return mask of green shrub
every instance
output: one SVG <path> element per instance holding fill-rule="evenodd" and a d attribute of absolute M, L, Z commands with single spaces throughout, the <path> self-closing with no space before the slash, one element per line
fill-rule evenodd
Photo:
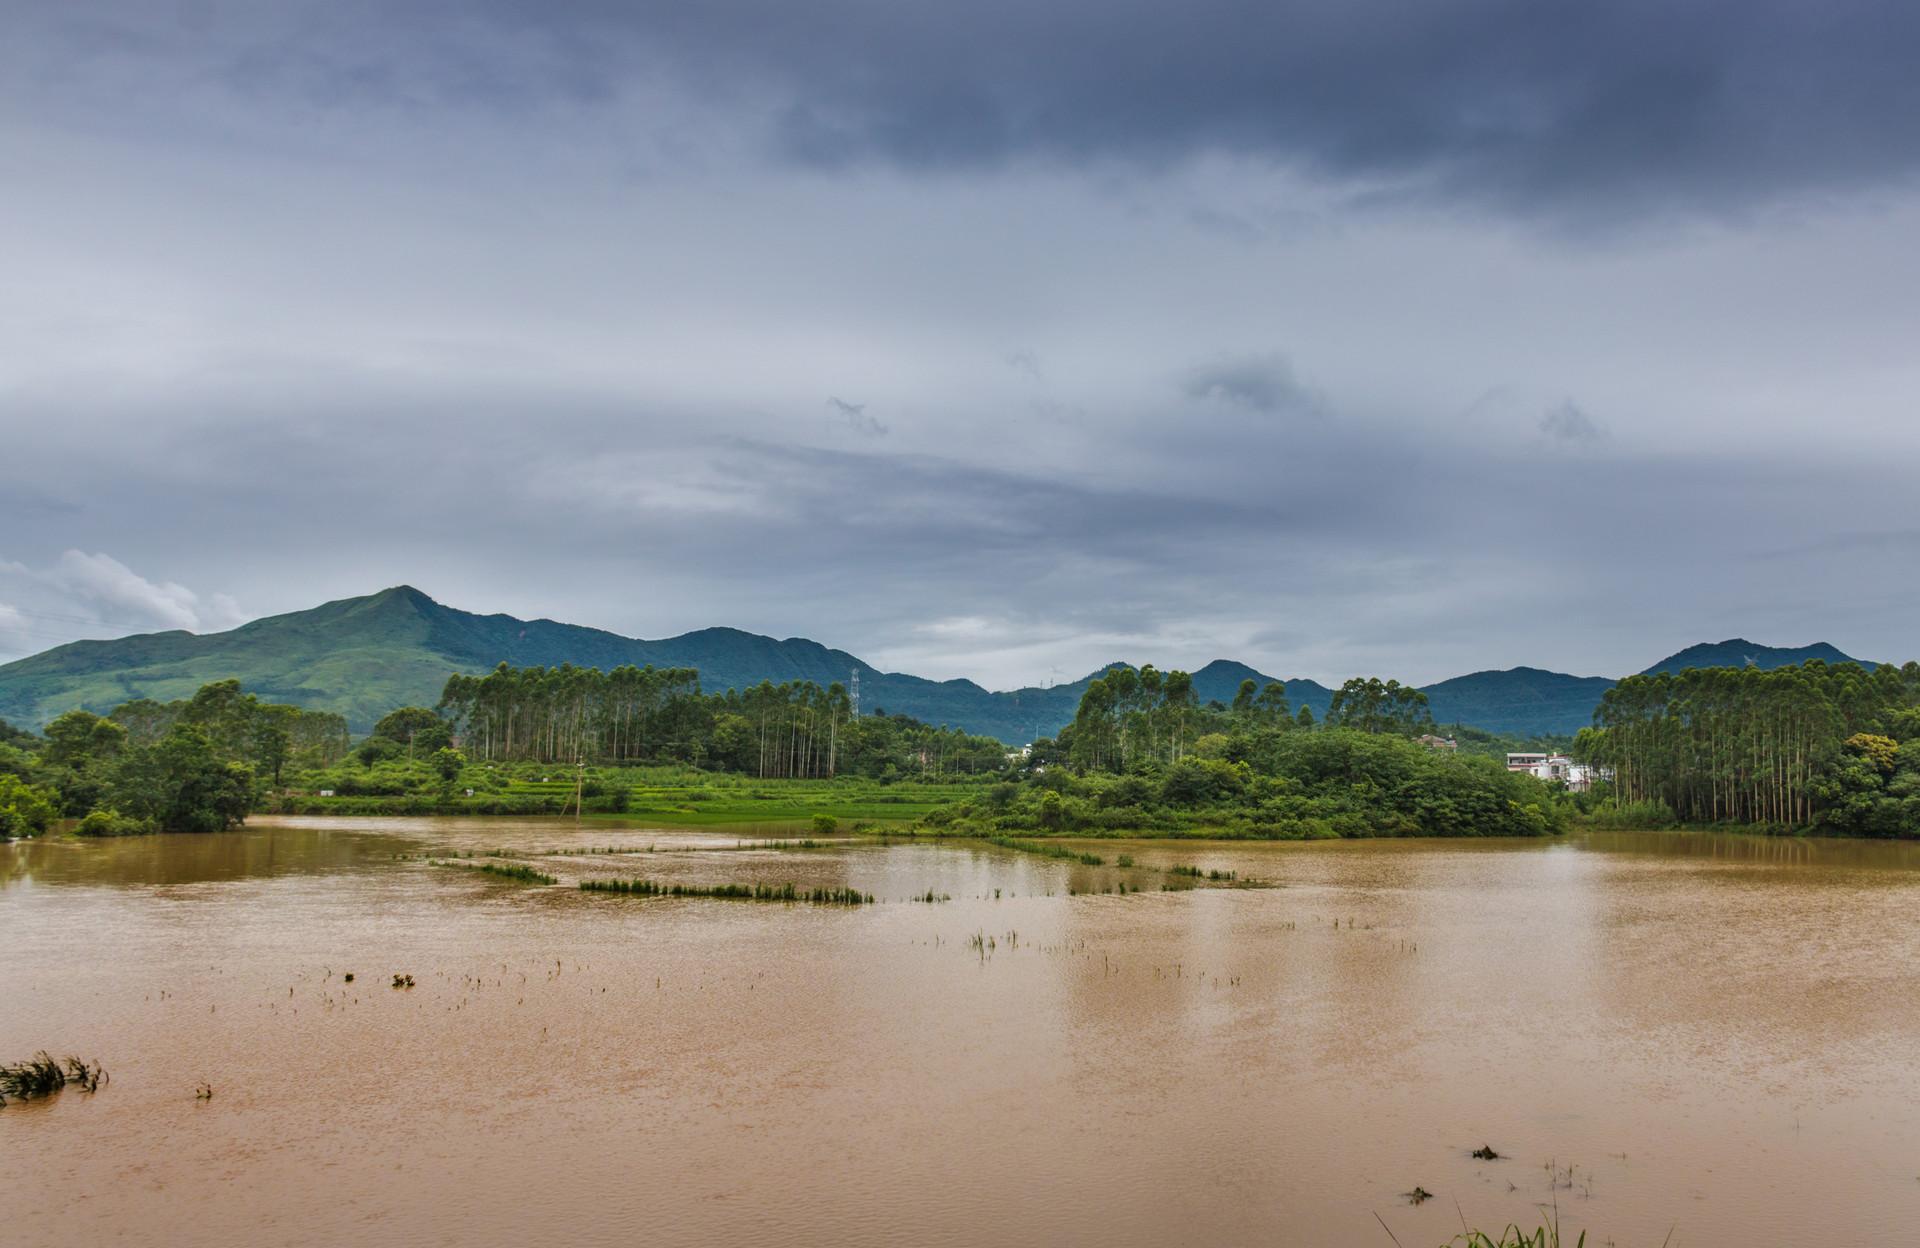
<path fill-rule="evenodd" d="M 84 837 L 116 837 L 149 834 L 157 830 L 151 821 L 126 816 L 114 808 L 100 808 L 91 811 L 82 819 L 76 829 L 77 834 Z"/>

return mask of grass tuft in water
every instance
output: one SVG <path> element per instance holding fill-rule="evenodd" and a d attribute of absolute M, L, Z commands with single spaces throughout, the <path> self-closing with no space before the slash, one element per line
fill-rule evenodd
<path fill-rule="evenodd" d="M 847 888 L 824 888 L 802 889 L 792 883 L 778 885 L 737 883 L 706 885 L 671 883 L 641 878 L 629 879 L 590 879 L 581 881 L 579 887 L 583 891 L 654 897 L 696 898 L 857 906 L 874 902 L 874 895 Z"/>
<path fill-rule="evenodd" d="M 1539 1227 L 1531 1233 L 1525 1232 L 1515 1224 L 1510 1224 L 1497 1239 L 1482 1231 L 1469 1231 L 1449 1241 L 1447 1248 L 1563 1248 L 1558 1223 Z M 1583 1230 L 1576 1241 L 1575 1248 L 1584 1248 L 1586 1235 Z"/>
<path fill-rule="evenodd" d="M 1216 870 L 1207 871 L 1193 865 L 1169 867 L 1169 873 L 1176 876 L 1220 882 L 1231 882 L 1237 878 L 1237 872 Z"/>
<path fill-rule="evenodd" d="M 1102 866 L 1105 860 L 1097 855 L 1043 842 L 1013 838 L 995 836 L 983 838 L 989 843 L 1002 848 L 1060 860 L 1075 861 L 1088 866 Z"/>
<path fill-rule="evenodd" d="M 557 877 L 520 864 L 487 863 L 471 864 L 462 862 L 434 861 L 431 865 L 453 867 L 471 870 L 522 883 L 540 885 L 552 885 L 557 883 Z"/>
<path fill-rule="evenodd" d="M 49 1096 L 71 1085 L 91 1094 L 107 1081 L 107 1075 L 99 1063 L 89 1063 L 72 1055 L 61 1061 L 42 1051 L 26 1061 L 12 1065 L 0 1065 L 0 1106 L 8 1099 L 26 1100 Z"/>

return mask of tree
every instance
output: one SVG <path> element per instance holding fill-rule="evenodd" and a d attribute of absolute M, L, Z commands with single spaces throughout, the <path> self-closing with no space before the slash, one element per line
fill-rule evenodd
<path fill-rule="evenodd" d="M 221 759 L 205 729 L 194 724 L 178 724 L 156 744 L 127 751 L 113 777 L 111 806 L 138 819 L 150 820 L 164 832 L 222 832 L 243 822 L 254 799 L 254 772 L 248 764 Z"/>
<path fill-rule="evenodd" d="M 1431 727 L 1432 721 L 1426 695 L 1413 687 L 1401 685 L 1397 680 L 1381 681 L 1377 678 L 1353 678 L 1344 683 L 1331 700 L 1327 720 L 1330 726 L 1348 727 L 1371 733 L 1389 732 L 1410 735 Z"/>
<path fill-rule="evenodd" d="M 451 726 L 435 711 L 426 707 L 408 706 L 399 708 L 382 717 L 375 725 L 371 735 L 403 744 L 410 758 L 430 755 L 434 751 L 450 746 L 452 741 Z"/>
<path fill-rule="evenodd" d="M 42 756 L 48 764 L 80 770 L 94 763 L 111 760 L 127 743 L 128 730 L 112 720 L 77 708 L 61 715 L 48 724 L 45 733 L 47 743 Z"/>
<path fill-rule="evenodd" d="M 56 816 L 55 795 L 10 774 L 0 774 L 0 838 L 19 838 L 36 836 L 46 831 Z"/>
<path fill-rule="evenodd" d="M 443 795 L 450 796 L 466 763 L 466 758 L 461 752 L 450 748 L 439 748 L 431 758 L 431 764 L 441 783 Z"/>

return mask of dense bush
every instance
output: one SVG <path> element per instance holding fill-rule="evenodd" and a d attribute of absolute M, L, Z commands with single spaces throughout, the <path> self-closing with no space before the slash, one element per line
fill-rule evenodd
<path fill-rule="evenodd" d="M 117 810 L 108 808 L 91 810 L 79 823 L 75 830 L 78 835 L 86 837 L 115 837 L 148 834 L 159 830 L 152 822 L 123 815 Z"/>

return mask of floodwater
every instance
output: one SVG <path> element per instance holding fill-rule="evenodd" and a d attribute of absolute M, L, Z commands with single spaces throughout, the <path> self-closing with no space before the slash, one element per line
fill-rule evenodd
<path fill-rule="evenodd" d="M 8 1245 L 522 1245 L 1281 1244 L 1440 1245 L 1461 1230 L 1552 1217 L 1597 1245 L 1907 1244 L 1920 1229 L 1920 846 L 1604 833 L 1558 842 L 1371 842 L 1310 845 L 1098 843 L 1139 863 L 1095 868 L 978 845 L 856 842 L 788 852 L 739 846 L 767 832 L 580 829 L 560 821 L 257 819 L 239 834 L 0 846 L 0 1060 L 70 1052 L 105 1063 L 108 1087 L 0 1109 Z M 594 894 L 567 886 L 586 874 L 854 886 L 880 901 L 861 909 Z M 563 887 L 533 887 L 423 860 L 422 853 L 611 845 L 651 852 L 544 859 Z M 1191 863 L 1271 884 L 1162 892 L 1166 866 Z"/>

